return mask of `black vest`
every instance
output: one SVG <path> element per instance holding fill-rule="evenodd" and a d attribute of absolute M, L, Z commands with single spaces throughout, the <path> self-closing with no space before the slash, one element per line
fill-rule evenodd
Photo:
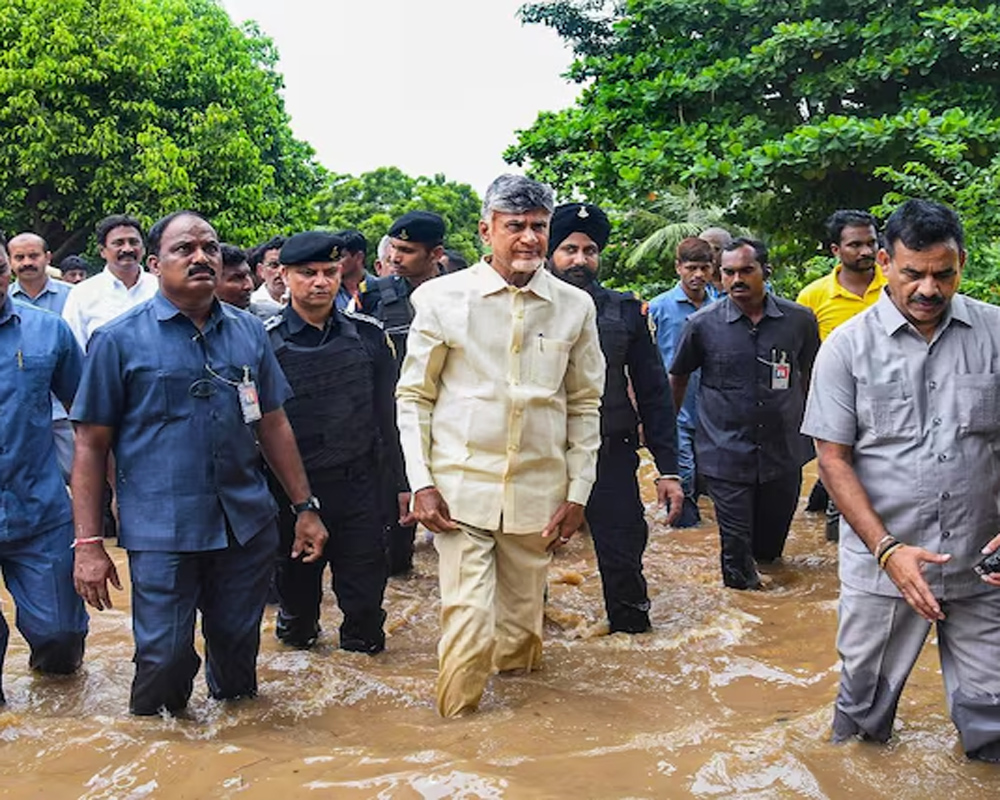
<path fill-rule="evenodd" d="M 380 299 L 379 319 L 383 324 L 384 330 L 392 341 L 395 350 L 397 366 L 401 365 L 406 353 L 406 341 L 414 315 L 414 311 L 409 300 L 410 289 L 404 278 L 396 276 L 388 276 L 371 280 L 367 285 L 378 292 Z"/>
<path fill-rule="evenodd" d="M 362 340 L 353 322 L 340 316 L 338 335 L 319 347 L 303 347 L 283 338 L 280 332 L 285 326 L 281 325 L 270 331 L 271 342 L 278 361 L 294 392 L 284 407 L 294 432 L 304 465 L 308 471 L 345 466 L 372 455 L 378 437 L 374 409 L 374 357 Z"/>
<path fill-rule="evenodd" d="M 625 304 L 634 301 L 630 296 L 596 286 L 593 294 L 597 307 L 597 323 L 601 348 L 606 360 L 606 381 L 601 410 L 601 436 L 609 436 L 637 433 L 638 417 L 628 393 L 628 380 L 626 372 L 626 364 L 631 334 L 625 314 Z"/>

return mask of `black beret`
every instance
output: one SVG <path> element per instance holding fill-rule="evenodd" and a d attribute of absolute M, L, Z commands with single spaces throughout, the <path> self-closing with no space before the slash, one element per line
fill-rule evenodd
<path fill-rule="evenodd" d="M 341 258 L 344 242 L 342 238 L 334 234 L 324 231 L 310 231 L 295 234 L 286 240 L 281 248 L 279 257 L 282 265 L 289 266 L 299 265 L 317 262 L 334 262 Z"/>
<path fill-rule="evenodd" d="M 425 211 L 413 211 L 405 214 L 397 219 L 390 228 L 388 235 L 392 238 L 435 246 L 443 242 L 445 233 L 445 224 L 443 218 L 434 213 Z"/>
<path fill-rule="evenodd" d="M 555 208 L 550 225 L 549 250 L 548 255 L 551 256 L 554 251 L 567 237 L 576 232 L 581 232 L 590 237 L 602 251 L 610 235 L 611 226 L 607 216 L 598 206 L 591 204 L 572 203 L 561 205 Z"/>

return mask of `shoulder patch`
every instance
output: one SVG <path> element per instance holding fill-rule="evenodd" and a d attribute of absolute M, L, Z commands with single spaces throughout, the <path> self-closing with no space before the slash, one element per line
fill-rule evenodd
<path fill-rule="evenodd" d="M 351 319 L 371 324 L 382 330 L 384 326 L 381 321 L 374 317 L 357 311 L 356 309 L 342 312 L 346 316 Z"/>
<path fill-rule="evenodd" d="M 281 314 L 277 314 L 266 319 L 263 324 L 264 324 L 265 330 L 269 332 L 277 327 L 283 322 L 284 318 Z"/>

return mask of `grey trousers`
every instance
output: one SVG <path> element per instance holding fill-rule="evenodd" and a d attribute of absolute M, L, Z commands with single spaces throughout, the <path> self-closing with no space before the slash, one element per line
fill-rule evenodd
<path fill-rule="evenodd" d="M 925 642 L 930 625 L 901 598 L 881 596 L 841 586 L 837 646 L 843 665 L 833 724 L 833 739 L 839 742 L 854 736 L 881 742 L 889 740 L 901 692 Z M 939 650 L 948 708 L 968 757 L 1000 762 L 1000 589 L 941 603 L 945 619 L 937 623 Z"/>
<path fill-rule="evenodd" d="M 74 452 L 74 430 L 71 422 L 67 419 L 53 420 L 53 433 L 55 445 L 57 462 L 65 483 L 69 484 Z"/>

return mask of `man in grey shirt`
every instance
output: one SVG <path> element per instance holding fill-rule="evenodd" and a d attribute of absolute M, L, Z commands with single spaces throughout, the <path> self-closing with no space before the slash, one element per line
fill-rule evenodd
<path fill-rule="evenodd" d="M 901 691 L 926 639 L 931 623 L 936 623 L 942 670 L 950 712 L 969 758 L 1000 762 L 1000 592 L 972 571 L 982 549 L 1000 529 L 1000 309 L 956 294 L 965 257 L 962 226 L 954 212 L 936 203 L 912 199 L 898 208 L 886 223 L 884 248 L 877 256 L 889 285 L 876 304 L 830 333 L 818 356 L 802 431 L 816 439 L 821 478 L 843 514 L 840 542 L 840 597 L 838 647 L 843 667 L 833 726 L 835 742 L 856 736 L 882 742 L 889 739 Z"/>

